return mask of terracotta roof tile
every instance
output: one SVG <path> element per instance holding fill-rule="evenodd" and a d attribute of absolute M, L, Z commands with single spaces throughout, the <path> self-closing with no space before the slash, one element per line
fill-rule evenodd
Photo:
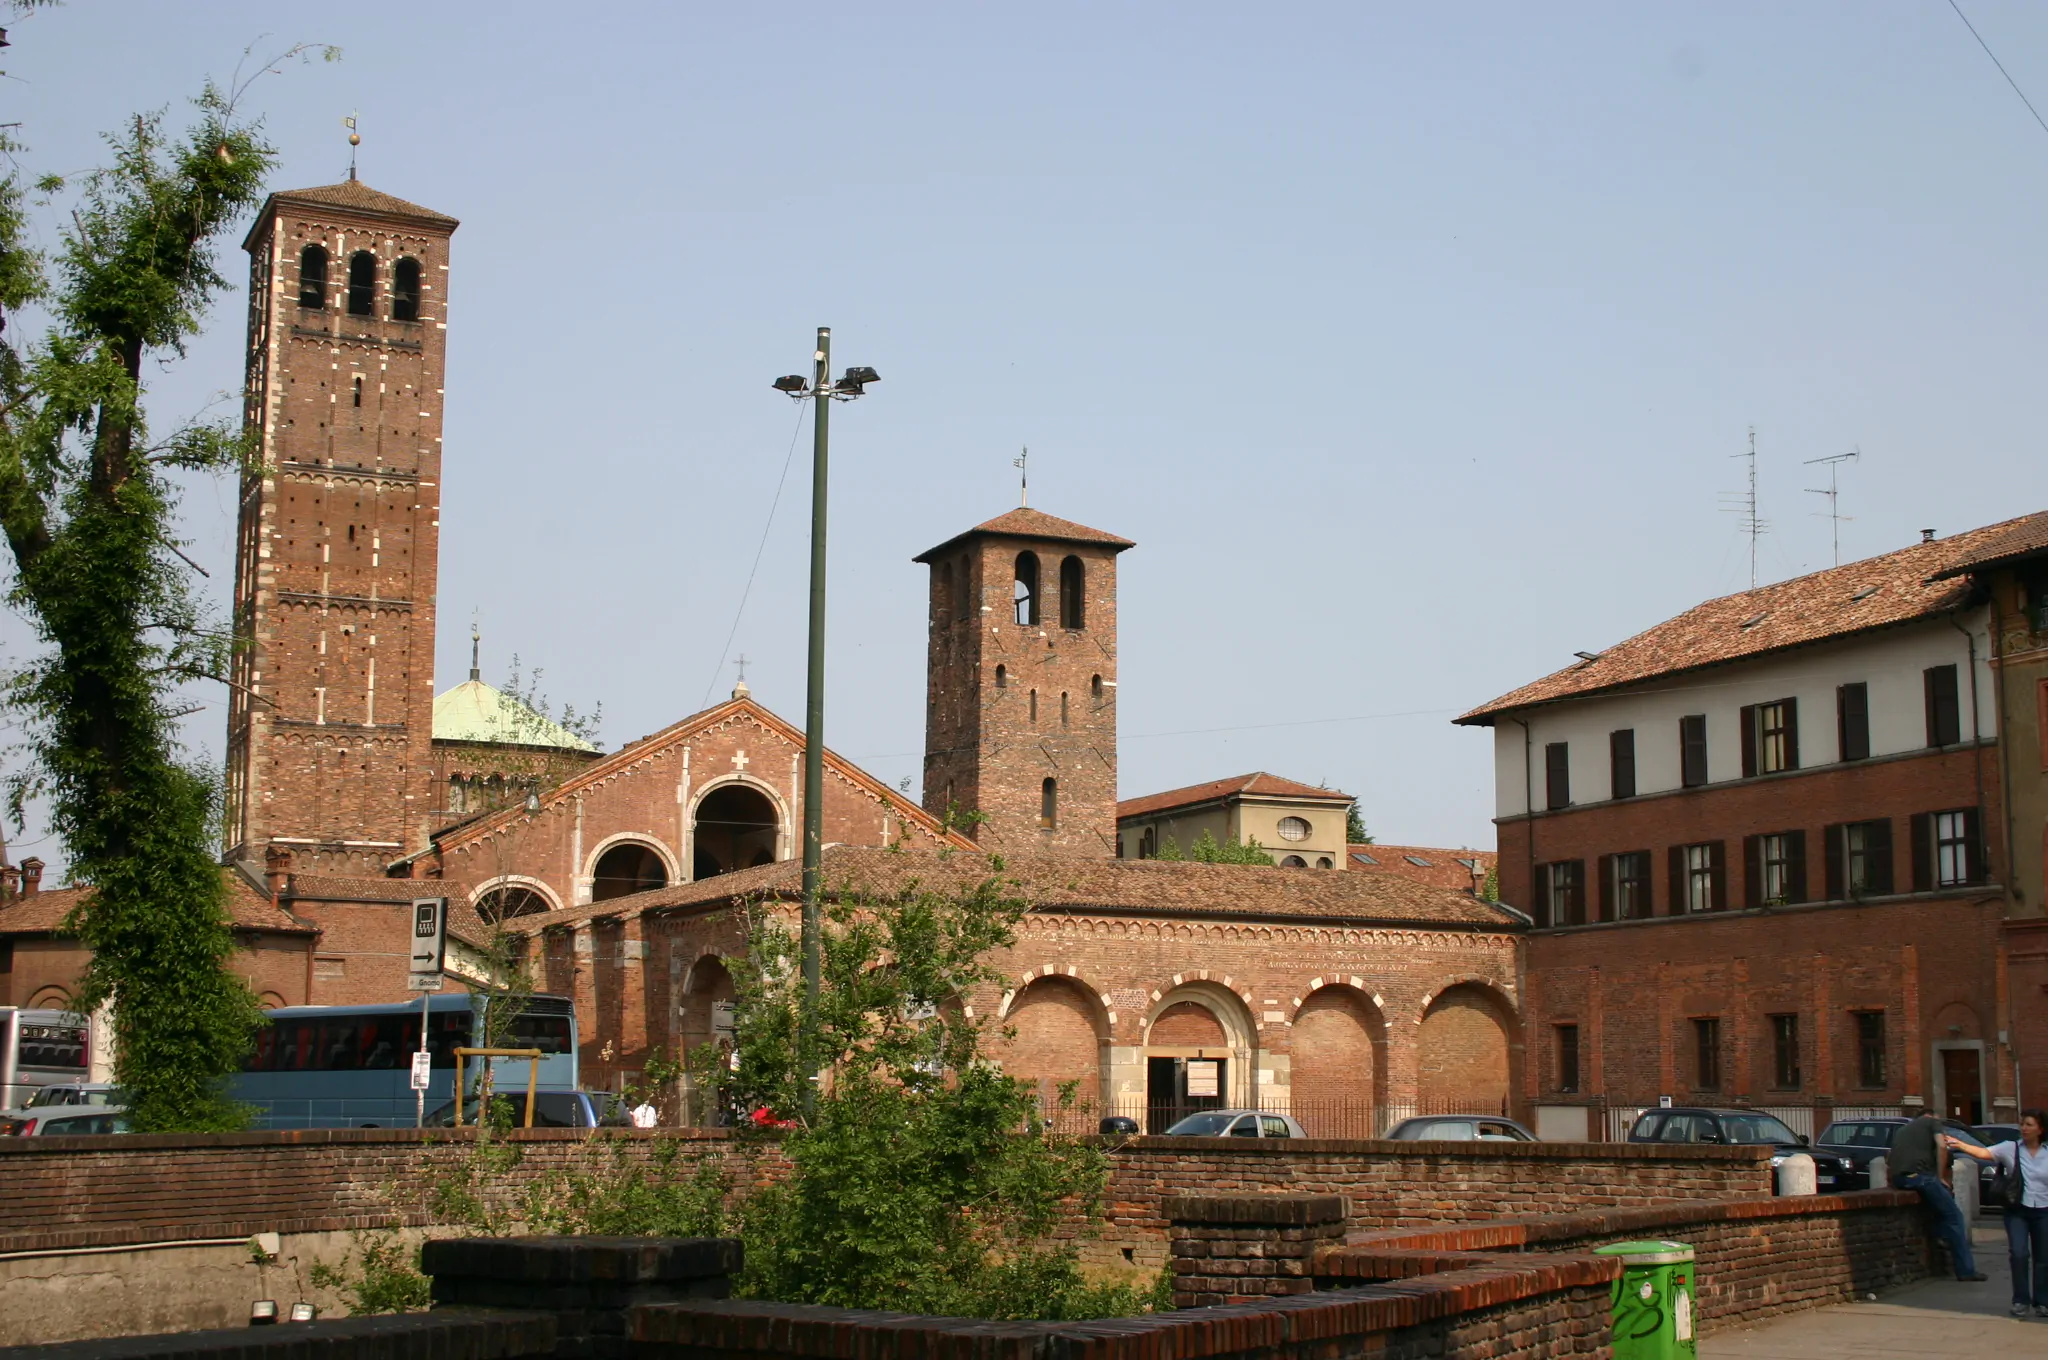
<path fill-rule="evenodd" d="M 1385 874 L 1458 890 L 1470 890 L 1482 884 L 1497 860 L 1496 851 L 1372 843 L 1348 845 L 1348 871 Z"/>
<path fill-rule="evenodd" d="M 928 562 L 969 538 L 982 535 L 1021 537 L 1109 545 L 1120 551 L 1136 546 L 1132 540 L 1055 517 L 1027 507 L 1019 507 L 953 537 L 912 559 L 916 562 Z"/>
<path fill-rule="evenodd" d="M 238 929 L 298 934 L 315 934 L 315 928 L 273 905 L 269 897 L 252 886 L 244 876 L 231 869 L 223 869 L 227 885 L 227 906 L 232 925 Z M 0 933 L 51 933 L 60 931 L 66 917 L 90 889 L 74 887 L 46 890 L 0 908 Z"/>
<path fill-rule="evenodd" d="M 1961 605 L 1970 593 L 1967 584 L 1938 578 L 1953 566 L 1977 558 L 1990 544 L 2006 542 L 2041 514 L 1990 526 L 1710 601 L 1608 648 L 1591 661 L 1581 661 L 1469 711 L 1454 722 L 1489 726 L 1498 715 L 1518 709 L 1620 689 L 1650 680 L 1924 619 Z"/>
<path fill-rule="evenodd" d="M 2048 510 L 2007 523 L 2001 532 L 1993 533 L 1973 550 L 1964 554 L 1934 576 L 1939 579 L 1980 570 L 2048 552 Z"/>
<path fill-rule="evenodd" d="M 1348 804 L 1353 798 L 1349 794 L 1309 785 L 1263 772 L 1255 772 L 1120 801 L 1117 805 L 1118 820 L 1170 809 L 1212 802 L 1234 795 L 1258 795 L 1291 798 L 1307 798 Z"/>
<path fill-rule="evenodd" d="M 273 203 L 305 202 L 386 216 L 415 219 L 451 229 L 460 224 L 457 219 L 374 189 L 356 180 L 348 180 L 337 184 L 276 192 L 270 197 Z"/>
<path fill-rule="evenodd" d="M 1219 917 L 1303 918 L 1464 929 L 1511 930 L 1520 919 L 1471 895 L 1390 875 L 1278 869 L 1182 862 L 1022 857 L 1006 861 L 1004 871 L 1036 911 L 1128 912 Z M 545 914 L 518 918 L 507 926 L 528 934 L 603 917 L 630 918 L 644 913 L 717 909 L 756 895 L 793 900 L 801 891 L 801 861 L 788 860 L 727 875 Z M 989 873 L 988 860 L 979 853 L 899 851 L 840 846 L 826 850 L 822 867 L 828 887 L 884 895 L 901 891 L 915 882 L 953 891 L 980 882 Z"/>

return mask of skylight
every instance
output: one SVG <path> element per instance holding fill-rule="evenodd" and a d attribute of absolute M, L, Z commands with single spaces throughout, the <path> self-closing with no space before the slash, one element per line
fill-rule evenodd
<path fill-rule="evenodd" d="M 1767 616 L 1767 611 L 1755 614 L 1741 623 L 1740 627 L 1745 630 L 1752 628 L 1764 620 Z"/>
<path fill-rule="evenodd" d="M 1413 865 L 1420 867 L 1435 867 L 1432 862 L 1424 858 L 1413 855 L 1406 855 L 1402 858 Z"/>
<path fill-rule="evenodd" d="M 1366 854 L 1353 852 L 1350 857 L 1356 862 L 1362 865 L 1375 866 L 1379 863 L 1377 860 Z"/>
<path fill-rule="evenodd" d="M 1881 589 L 1880 585 L 1873 584 L 1853 594 L 1850 598 L 1852 602 L 1858 602 L 1866 599 L 1878 593 Z"/>

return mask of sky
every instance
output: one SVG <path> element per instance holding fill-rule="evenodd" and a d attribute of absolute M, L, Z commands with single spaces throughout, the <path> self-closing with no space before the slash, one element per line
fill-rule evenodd
<path fill-rule="evenodd" d="M 1382 842 L 1492 846 L 1491 733 L 1452 726 L 1454 715 L 1749 579 L 1749 540 L 1734 512 L 1754 429 L 1764 582 L 1831 565 L 1824 457 L 1858 451 L 1839 471 L 1843 561 L 2048 507 L 2040 431 L 2048 299 L 2048 135 L 1945 0 L 1782 4 L 811 5 L 128 3 L 74 0 L 9 24 L 0 122 L 19 122 L 29 172 L 77 175 L 100 161 L 99 132 L 253 70 L 294 42 L 338 44 L 339 63 L 284 64 L 245 94 L 280 153 L 273 189 L 338 182 L 349 165 L 342 117 L 359 116 L 363 181 L 463 220 L 452 244 L 437 687 L 465 680 L 474 616 L 487 680 L 503 681 L 515 656 L 555 704 L 600 705 L 610 750 L 725 696 L 740 652 L 756 698 L 793 721 L 802 717 L 809 445 L 773 377 L 806 369 L 815 326 L 833 326 L 837 363 L 875 366 L 883 380 L 832 418 L 828 743 L 894 785 L 921 770 L 926 578 L 911 556 L 1018 503 L 1016 454 L 1029 446 L 1032 506 L 1136 540 L 1120 565 L 1121 791 L 1125 797 L 1257 769 L 1352 792 Z M 207 333 L 148 376 L 154 423 L 237 410 L 246 270 L 236 229 Z M 2048 6 L 1967 0 L 1962 8 L 2034 104 L 2048 108 Z M 232 586 L 233 488 L 209 479 L 187 487 L 184 530 L 223 612 Z M 201 690 L 187 732 L 196 759 L 219 760 L 225 697 Z M 63 851 L 33 822 L 9 844 L 61 864 Z M 0 657 L 31 654 L 32 634 L 0 618 Z M 41 240 L 57 243 L 63 199 L 38 216 Z"/>

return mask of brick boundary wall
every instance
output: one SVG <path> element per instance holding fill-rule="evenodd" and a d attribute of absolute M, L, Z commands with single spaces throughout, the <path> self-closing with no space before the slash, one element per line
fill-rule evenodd
<path fill-rule="evenodd" d="M 1310 1292 L 1314 1287 L 1312 1263 L 1321 1249 L 1342 1244 L 1347 1209 L 1340 1196 L 1259 1195 L 1255 1196 L 1168 1196 L 1162 1206 L 1170 1221 L 1169 1251 L 1174 1280 L 1173 1306 L 1187 1308 L 1245 1301 L 1246 1296 L 1282 1296 Z"/>
<path fill-rule="evenodd" d="M 0 1348 L 0 1360 L 304 1360 L 315 1354 L 326 1360 L 514 1360 L 519 1357 L 548 1357 L 558 1355 L 556 1319 L 544 1313 L 454 1310 L 424 1314 L 353 1318 L 309 1324 L 289 1324 Z"/>
<path fill-rule="evenodd" d="M 1769 1193 L 1768 1149 L 1614 1144 L 1469 1144 L 1318 1140 L 1222 1140 L 1152 1137 L 1111 1144 L 1112 1173 L 1102 1234 L 1081 1244 L 1089 1262 L 1163 1267 L 1168 1223 L 1160 1205 L 1168 1194 L 1342 1194 L 1354 1228 L 1389 1228 L 1497 1217 L 1548 1208 L 1587 1210 Z M 424 1173 L 472 1139 L 468 1130 L 338 1129 L 199 1135 L 121 1135 L 75 1138 L 0 1139 L 0 1253 L 251 1235 L 258 1231 L 311 1232 L 434 1223 L 418 1199 Z M 719 1156 L 738 1182 L 764 1183 L 779 1174 L 781 1160 L 774 1143 L 739 1142 L 720 1130 L 515 1130 L 506 1141 L 521 1152 L 520 1164 L 502 1178 L 508 1194 L 615 1142 L 648 1156 L 654 1143 L 680 1138 L 696 1146 L 690 1159 Z"/>

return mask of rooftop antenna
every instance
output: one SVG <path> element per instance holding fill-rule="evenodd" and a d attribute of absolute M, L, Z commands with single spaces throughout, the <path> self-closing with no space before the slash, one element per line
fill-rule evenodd
<path fill-rule="evenodd" d="M 357 181 L 356 150 L 360 145 L 361 139 L 357 131 L 357 115 L 353 113 L 342 119 L 342 123 L 349 131 L 348 141 L 351 148 L 349 172 L 348 178 L 352 182 Z"/>
<path fill-rule="evenodd" d="M 1013 465 L 1020 470 L 1020 507 L 1028 506 L 1028 447 L 1024 447 L 1018 457 L 1013 460 Z"/>
<path fill-rule="evenodd" d="M 1722 511 L 1739 513 L 1741 527 L 1750 538 L 1750 591 L 1754 592 L 1758 585 L 1758 539 L 1769 530 L 1769 524 L 1758 517 L 1757 476 L 1757 456 L 1754 426 L 1749 428 L 1749 446 L 1747 452 L 1732 457 L 1747 459 L 1747 492 L 1724 493 Z"/>
<path fill-rule="evenodd" d="M 480 646 L 480 631 L 475 612 L 473 612 L 472 629 L 472 663 L 469 676 L 471 681 L 480 681 L 480 674 L 479 650 Z"/>
<path fill-rule="evenodd" d="M 1805 465 L 1827 465 L 1830 485 L 1826 488 L 1807 488 L 1807 493 L 1826 496 L 1828 504 L 1827 515 L 1831 521 L 1833 545 L 1833 565 L 1840 566 L 1839 535 L 1839 525 L 1846 519 L 1854 520 L 1840 515 L 1838 503 L 1837 469 L 1841 463 L 1858 460 L 1860 456 L 1860 445 L 1846 453 L 1806 460 Z"/>

